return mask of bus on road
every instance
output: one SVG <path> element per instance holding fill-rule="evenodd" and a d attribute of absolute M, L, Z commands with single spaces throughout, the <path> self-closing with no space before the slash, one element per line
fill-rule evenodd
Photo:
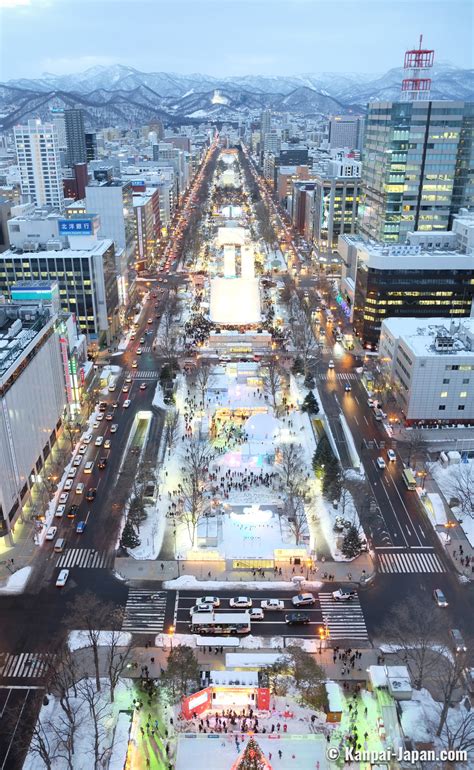
<path fill-rule="evenodd" d="M 417 485 L 416 480 L 412 471 L 410 468 L 404 470 L 402 475 L 404 483 L 409 490 L 416 490 Z"/>
<path fill-rule="evenodd" d="M 191 625 L 191 632 L 203 635 L 213 635 L 222 636 L 232 634 L 244 634 L 249 633 L 251 629 L 250 616 L 249 612 L 235 613 L 223 613 L 215 612 L 205 613 L 204 612 L 192 614 Z"/>

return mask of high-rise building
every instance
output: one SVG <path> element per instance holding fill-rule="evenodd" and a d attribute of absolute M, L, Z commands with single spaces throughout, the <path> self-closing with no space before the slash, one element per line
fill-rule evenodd
<path fill-rule="evenodd" d="M 345 116 L 332 116 L 329 121 L 329 144 L 330 148 L 343 148 L 356 149 L 360 150 L 362 145 L 364 121 L 363 117 Z"/>
<path fill-rule="evenodd" d="M 451 227 L 454 215 L 462 208 L 474 204 L 473 148 L 474 104 L 466 102 L 420 100 L 400 102 L 369 103 L 366 122 L 362 177 L 363 183 L 362 205 L 359 213 L 361 234 L 372 239 L 387 242 L 404 242 L 410 230 L 443 230 Z"/>
<path fill-rule="evenodd" d="M 73 167 L 75 164 L 86 163 L 87 159 L 86 145 L 83 114 L 83 109 L 69 109 L 64 111 L 66 132 L 67 150 L 67 165 Z"/>
<path fill-rule="evenodd" d="M 266 109 L 261 112 L 260 129 L 262 144 L 266 134 L 270 132 L 271 128 L 271 110 Z"/>
<path fill-rule="evenodd" d="M 314 244 L 322 251 L 330 251 L 337 248 L 339 235 L 354 233 L 356 228 L 360 189 L 361 163 L 347 159 L 343 161 L 329 161 L 328 170 L 326 174 L 318 174 L 314 177 L 313 236 Z"/>
<path fill-rule="evenodd" d="M 85 135 L 86 155 L 86 159 L 88 163 L 97 159 L 97 134 L 94 132 L 86 132 Z"/>
<path fill-rule="evenodd" d="M 23 196 L 40 207 L 49 207 L 61 210 L 64 208 L 63 185 L 59 154 L 58 139 L 56 127 L 52 124 L 44 124 L 39 120 L 29 120 L 27 126 L 15 126 L 14 131 L 15 142 L 20 176 L 21 191 Z"/>
<path fill-rule="evenodd" d="M 58 145 L 60 150 L 66 150 L 67 148 L 66 126 L 64 112 L 59 110 L 52 118 L 52 124 L 56 127 L 58 138 Z"/>

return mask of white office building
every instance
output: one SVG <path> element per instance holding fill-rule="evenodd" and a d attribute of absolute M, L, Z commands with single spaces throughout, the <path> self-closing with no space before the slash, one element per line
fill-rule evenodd
<path fill-rule="evenodd" d="M 58 317 L 50 307 L 46 307 L 42 299 L 35 306 L 30 303 L 26 306 L 11 304 L 0 306 L 0 537 L 9 536 L 29 497 L 30 490 L 36 476 L 40 471 L 53 446 L 68 403 L 66 376 L 68 376 L 68 319 Z"/>
<path fill-rule="evenodd" d="M 409 425 L 428 424 L 474 424 L 474 318 L 467 318 L 451 321 L 446 318 L 426 318 L 389 318 L 382 323 L 379 347 L 379 359 L 389 375 L 398 402 Z"/>
<path fill-rule="evenodd" d="M 27 126 L 18 126 L 14 127 L 14 133 L 18 164 L 20 171 L 20 182 L 22 195 L 28 200 L 41 207 L 46 206 L 62 211 L 64 207 L 63 184 L 60 160 L 58 136 L 56 126 L 52 124 L 44 124 L 39 120 L 29 120 Z"/>

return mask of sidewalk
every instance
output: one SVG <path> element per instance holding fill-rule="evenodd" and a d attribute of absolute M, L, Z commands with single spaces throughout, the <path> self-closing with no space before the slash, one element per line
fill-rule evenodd
<path fill-rule="evenodd" d="M 425 490 L 439 495 L 443 501 L 449 527 L 444 530 L 451 538 L 451 542 L 444 546 L 444 550 L 449 557 L 459 575 L 463 575 L 471 580 L 474 580 L 474 550 L 452 511 L 449 507 L 440 488 L 434 479 L 428 476 L 425 480 Z M 469 562 L 466 566 L 465 557 L 469 557 Z M 461 557 L 464 563 L 461 565 Z"/>
<path fill-rule="evenodd" d="M 291 583 L 293 577 L 301 576 L 310 581 L 327 581 L 329 585 L 333 582 L 362 583 L 374 573 L 374 567 L 369 553 L 364 553 L 351 562 L 318 561 L 314 569 L 289 565 L 288 561 L 275 563 L 282 574 L 277 574 L 271 569 L 266 569 L 263 577 L 252 569 L 232 569 L 232 560 L 226 560 L 207 562 L 183 561 L 137 560 L 130 557 L 120 557 L 115 559 L 115 571 L 126 580 L 157 581 L 168 581 L 184 576 L 192 576 L 198 581 L 240 582 L 244 584 L 248 582 L 272 583 L 285 581 Z M 329 575 L 334 576 L 332 581 L 328 580 Z"/>

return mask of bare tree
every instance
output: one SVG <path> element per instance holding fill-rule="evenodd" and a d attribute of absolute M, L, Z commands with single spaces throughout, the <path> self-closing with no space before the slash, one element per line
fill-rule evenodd
<path fill-rule="evenodd" d="M 390 619 L 386 621 L 381 630 L 380 636 L 398 647 L 400 656 L 410 668 L 413 674 L 415 689 L 421 689 L 424 685 L 427 678 L 433 674 L 439 664 L 439 656 L 433 648 L 437 633 L 442 635 L 443 626 L 432 602 L 420 602 L 415 596 L 409 596 L 403 603 L 397 604 L 390 613 Z"/>
<path fill-rule="evenodd" d="M 112 614 L 111 619 L 114 624 L 108 636 L 108 644 L 107 649 L 106 664 L 109 683 L 110 698 L 110 702 L 114 703 L 114 696 L 116 687 L 133 653 L 133 646 L 129 643 L 123 644 L 123 633 L 121 632 L 122 618 L 122 610 L 117 610 Z"/>
<path fill-rule="evenodd" d="M 162 316 L 157 335 L 156 346 L 156 352 L 168 363 L 172 365 L 176 364 L 178 339 L 178 334 L 173 321 L 174 314 L 172 304 L 168 304 Z"/>
<path fill-rule="evenodd" d="M 79 716 L 79 711 L 72 712 L 72 720 L 64 716 L 60 716 L 49 724 L 49 728 L 54 736 L 56 747 L 56 754 L 58 759 L 63 759 L 67 764 L 68 770 L 74 770 L 75 744 L 75 740 Z"/>
<path fill-rule="evenodd" d="M 282 488 L 290 495 L 298 494 L 306 489 L 307 479 L 305 472 L 305 466 L 304 455 L 301 447 L 294 443 L 281 444 L 277 449 L 278 463 L 277 468 L 279 472 Z"/>
<path fill-rule="evenodd" d="M 58 699 L 61 708 L 64 713 L 66 719 L 72 724 L 74 724 L 74 719 L 75 705 L 72 699 L 77 697 L 77 688 L 76 684 L 79 678 L 79 671 L 77 665 L 76 660 L 66 641 L 60 645 L 51 659 L 47 675 L 48 687 L 48 691 L 53 693 Z"/>
<path fill-rule="evenodd" d="M 64 420 L 62 424 L 63 433 L 68 442 L 71 451 L 73 450 L 80 434 L 81 428 L 81 423 L 77 420 L 71 419 Z"/>
<path fill-rule="evenodd" d="M 427 458 L 427 445 L 425 437 L 422 430 L 414 429 L 404 431 L 404 439 L 403 444 L 400 444 L 400 449 L 403 445 L 403 452 L 406 465 L 415 469 L 418 462 L 424 462 Z"/>
<path fill-rule="evenodd" d="M 281 367 L 275 357 L 271 356 L 265 364 L 263 375 L 263 388 L 266 395 L 270 398 L 272 406 L 276 415 L 278 412 L 278 408 L 277 399 L 279 394 L 281 394 L 283 384 L 282 371 Z"/>
<path fill-rule="evenodd" d="M 198 523 L 209 506 L 209 500 L 204 496 L 208 486 L 210 464 L 214 456 L 212 449 L 208 443 L 191 440 L 186 448 L 183 464 L 182 476 L 178 509 L 174 518 L 186 525 L 191 543 L 194 545 Z"/>
<path fill-rule="evenodd" d="M 56 743 L 52 738 L 49 721 L 43 722 L 40 714 L 33 727 L 33 731 L 31 736 L 31 740 L 26 739 L 26 746 L 23 748 L 27 749 L 30 755 L 37 756 L 43 763 L 46 770 L 52 770 L 53 764 L 56 759 Z"/>
<path fill-rule="evenodd" d="M 443 727 L 440 736 L 448 750 L 473 752 L 474 748 L 474 713 L 460 705 L 450 719 L 449 711 Z"/>
<path fill-rule="evenodd" d="M 202 407 L 204 408 L 205 402 L 205 397 L 208 390 L 212 385 L 215 379 L 212 375 L 212 368 L 210 364 L 201 361 L 192 371 L 190 377 L 190 382 L 199 393 Z"/>
<path fill-rule="evenodd" d="M 166 414 L 165 421 L 165 442 L 167 447 L 170 452 L 176 445 L 179 438 L 179 427 L 180 411 L 174 408 L 169 408 Z"/>
<path fill-rule="evenodd" d="M 321 358 L 321 349 L 319 344 L 315 339 L 312 327 L 306 315 L 300 308 L 296 308 L 289 320 L 292 340 L 297 353 L 300 357 L 303 364 L 305 377 L 309 371 L 310 363 L 314 364 Z"/>
<path fill-rule="evenodd" d="M 102 698 L 101 693 L 97 691 L 89 677 L 84 677 L 79 684 L 79 691 L 84 703 L 87 707 L 90 718 L 90 723 L 92 727 L 92 747 L 94 758 L 94 770 L 98 770 L 103 767 L 103 759 L 112 746 L 104 746 L 104 740 L 107 735 L 104 724 L 110 708 L 106 701 Z"/>
<path fill-rule="evenodd" d="M 307 497 L 301 494 L 295 494 L 293 495 L 286 495 L 284 499 L 284 514 L 289 528 L 295 539 L 296 546 L 300 545 L 301 540 L 308 534 L 308 524 L 306 512 L 306 507 Z"/>
<path fill-rule="evenodd" d="M 446 654 L 441 656 L 440 664 L 436 667 L 435 678 L 437 688 L 441 694 L 441 708 L 438 725 L 436 731 L 437 737 L 440 737 L 445 729 L 450 707 L 453 701 L 454 694 L 461 684 L 467 664 L 467 654 L 464 652 L 458 652 L 453 656 L 450 650 L 446 649 Z"/>
<path fill-rule="evenodd" d="M 69 610 L 65 621 L 70 628 L 72 623 L 76 627 L 85 631 L 89 647 L 92 651 L 96 686 L 97 691 L 101 690 L 100 672 L 99 649 L 101 630 L 115 628 L 118 616 L 115 605 L 101 601 L 96 595 L 86 591 L 69 604 Z"/>
<path fill-rule="evenodd" d="M 463 514 L 474 519 L 474 466 L 470 463 L 461 463 L 452 474 L 449 486 L 449 495 L 459 501 L 459 505 Z"/>

